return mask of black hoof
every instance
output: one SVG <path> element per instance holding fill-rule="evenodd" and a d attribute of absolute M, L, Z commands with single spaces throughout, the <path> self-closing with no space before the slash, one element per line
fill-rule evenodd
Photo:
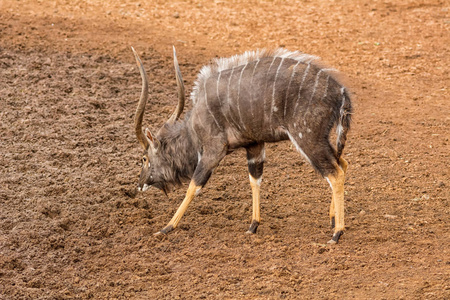
<path fill-rule="evenodd" d="M 158 232 L 154 234 L 157 235 L 166 234 L 174 229 L 173 226 L 174 225 L 169 225 L 165 227 Z"/>
<path fill-rule="evenodd" d="M 335 227 L 335 217 L 333 217 L 335 216 L 331 217 L 331 229 L 334 229 Z"/>
<path fill-rule="evenodd" d="M 253 220 L 248 231 L 245 233 L 250 234 L 255 234 L 259 225 L 259 222 L 255 220 Z"/>
<path fill-rule="evenodd" d="M 344 232 L 342 231 L 337 231 L 337 232 L 333 234 L 332 238 L 329 242 L 328 240 L 328 244 L 337 244 L 339 240 L 339 239 Z"/>

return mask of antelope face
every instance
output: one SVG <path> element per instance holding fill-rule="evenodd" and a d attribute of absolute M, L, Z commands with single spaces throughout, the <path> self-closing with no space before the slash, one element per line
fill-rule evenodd
<path fill-rule="evenodd" d="M 167 183 L 167 174 L 169 174 L 171 169 L 170 166 L 160 154 L 157 148 L 156 149 L 154 141 L 149 141 L 150 147 L 145 150 L 142 157 L 141 166 L 141 170 L 138 183 L 138 191 L 144 191 L 148 190 L 151 185 L 167 193 L 168 189 Z"/>
<path fill-rule="evenodd" d="M 167 182 L 169 182 L 170 176 L 173 172 L 171 170 L 171 164 L 159 153 L 160 143 L 156 137 L 147 128 L 144 133 L 142 129 L 142 124 L 145 108 L 148 98 L 148 79 L 141 60 L 133 48 L 132 48 L 140 73 L 142 80 L 142 89 L 140 99 L 135 113 L 134 124 L 136 136 L 144 150 L 144 154 L 142 160 L 142 167 L 138 185 L 138 191 L 146 191 L 151 185 L 162 190 L 167 194 L 168 187 Z M 184 86 L 183 81 L 174 49 L 174 65 L 177 84 L 178 99 L 178 103 L 174 112 L 167 122 L 168 124 L 172 124 L 178 120 L 184 108 L 185 98 Z"/>
<path fill-rule="evenodd" d="M 141 191 L 146 191 L 154 182 L 154 178 L 152 174 L 152 166 L 150 163 L 149 158 L 147 154 L 144 154 L 142 158 L 141 165 L 141 170 L 138 183 L 138 190 Z"/>

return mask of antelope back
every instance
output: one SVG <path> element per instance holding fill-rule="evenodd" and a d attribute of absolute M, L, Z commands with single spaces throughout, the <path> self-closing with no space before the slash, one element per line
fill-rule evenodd
<path fill-rule="evenodd" d="M 212 136 L 225 132 L 238 147 L 249 141 L 263 141 L 270 142 L 288 138 L 285 130 L 295 127 L 304 127 L 305 132 L 315 132 L 319 134 L 323 132 L 329 131 L 330 124 L 335 122 L 342 103 L 342 86 L 333 74 L 335 70 L 327 68 L 318 63 L 318 57 L 298 52 L 291 52 L 284 49 L 279 49 L 272 52 L 262 50 L 250 52 L 228 58 L 216 59 L 212 64 L 202 68 L 193 89 L 191 96 L 194 106 L 192 114 L 195 125 L 199 131 Z"/>

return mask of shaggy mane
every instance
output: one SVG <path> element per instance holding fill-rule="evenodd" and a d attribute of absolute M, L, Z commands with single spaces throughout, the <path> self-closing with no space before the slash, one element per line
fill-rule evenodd
<path fill-rule="evenodd" d="M 203 84 L 212 74 L 243 65 L 256 60 L 268 57 L 290 58 L 302 62 L 306 62 L 308 63 L 320 59 L 316 56 L 307 54 L 297 51 L 290 51 L 282 48 L 270 51 L 265 49 L 260 49 L 253 51 L 248 51 L 242 54 L 233 56 L 228 58 L 214 58 L 211 63 L 202 67 L 194 84 L 193 90 L 191 93 L 191 99 L 195 105 L 199 92 L 200 87 L 204 85 Z"/>

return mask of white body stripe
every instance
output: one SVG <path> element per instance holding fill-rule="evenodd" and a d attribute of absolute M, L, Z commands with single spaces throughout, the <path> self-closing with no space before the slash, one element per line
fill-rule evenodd
<path fill-rule="evenodd" d="M 223 110 L 224 106 L 222 102 L 221 102 L 219 89 L 221 74 L 222 76 L 222 72 L 219 72 L 218 79 L 216 84 L 217 84 L 216 88 L 217 92 L 218 101 L 220 105 L 220 110 L 222 113 L 228 125 L 230 122 L 228 118 L 226 113 Z"/>
<path fill-rule="evenodd" d="M 307 67 L 304 72 L 300 86 L 299 85 L 297 100 L 294 107 L 292 117 L 294 117 L 296 113 L 297 108 L 300 101 L 301 95 L 301 90 L 305 81 L 307 75 L 308 75 L 310 67 L 310 64 L 308 64 Z"/>
<path fill-rule="evenodd" d="M 275 112 L 278 110 L 276 106 L 275 108 L 275 101 L 276 83 L 279 72 L 280 69 L 283 63 L 284 59 L 285 58 L 282 58 L 276 72 L 273 85 L 272 98 L 271 108 L 270 121 L 271 119 L 274 111 Z"/>
<path fill-rule="evenodd" d="M 265 98 L 267 97 L 264 97 L 266 95 L 263 95 L 264 100 L 264 101 L 263 105 L 264 104 L 263 108 L 264 106 L 263 113 L 263 120 L 266 120 L 265 116 L 266 106 L 266 100 Z M 270 65 L 266 74 L 266 79 L 267 77 L 268 79 L 268 75 L 273 64 L 277 57 L 273 57 L 272 61 Z M 266 86 L 265 91 L 267 87 L 267 79 L 266 80 Z"/>
<path fill-rule="evenodd" d="M 242 69 L 240 75 L 238 85 L 238 90 L 237 105 L 238 113 L 240 121 L 240 125 L 241 123 L 243 127 L 245 130 L 245 125 L 242 118 L 240 110 L 240 87 L 242 76 L 243 73 L 248 64 L 248 62 Z"/>
<path fill-rule="evenodd" d="M 302 155 L 308 162 L 309 163 L 311 164 L 311 162 L 309 158 L 303 151 L 295 140 L 293 136 L 287 131 L 286 131 L 289 137 L 289 138 L 296 148 L 298 152 L 302 154 Z"/>
<path fill-rule="evenodd" d="M 206 130 L 206 127 L 203 122 L 201 117 L 198 112 L 198 110 L 196 110 L 196 117 L 198 118 L 196 118 L 199 122 L 202 128 Z"/>
<path fill-rule="evenodd" d="M 216 118 L 212 112 L 209 106 L 208 102 L 208 98 L 206 88 L 206 82 L 207 82 L 205 79 L 204 87 L 205 103 L 208 111 L 211 115 L 213 117 L 214 121 L 219 128 L 223 128 L 222 127 L 218 122 Z"/>
<path fill-rule="evenodd" d="M 322 101 L 327 95 L 327 94 L 329 82 L 330 75 L 328 75 L 326 81 L 325 89 L 324 93 L 322 97 Z"/>
<path fill-rule="evenodd" d="M 309 100 L 309 105 L 310 105 L 313 98 L 315 94 L 318 84 L 320 76 L 320 74 L 321 74 L 323 70 L 322 69 L 317 73 L 314 86 L 311 96 Z"/>
<path fill-rule="evenodd" d="M 325 177 L 325 178 L 329 184 L 332 190 L 333 190 L 333 187 L 329 178 L 327 177 Z"/>
<path fill-rule="evenodd" d="M 230 89 L 231 79 L 233 74 L 234 68 L 232 68 L 231 71 L 228 81 L 227 90 L 227 97 L 228 105 L 230 105 Z"/>
<path fill-rule="evenodd" d="M 218 78 L 216 84 L 216 89 L 218 100 L 218 101 L 222 107 L 222 105 L 220 97 L 219 88 L 220 78 L 222 73 L 220 72 L 219 71 Z"/>
<path fill-rule="evenodd" d="M 318 60 L 318 57 L 296 51 L 291 51 L 282 48 L 272 51 L 261 49 L 254 51 L 248 51 L 240 55 L 236 55 L 228 58 L 220 58 L 216 59 L 209 65 L 203 66 L 200 71 L 191 93 L 191 99 L 195 105 L 198 98 L 199 91 L 204 81 L 215 73 L 243 65 L 256 60 L 268 57 L 276 57 L 295 60 L 300 62 L 309 63 L 313 62 L 314 60 Z"/>
<path fill-rule="evenodd" d="M 230 113 L 231 111 L 231 105 L 232 103 L 230 95 L 230 90 L 231 80 L 234 70 L 234 66 L 231 70 L 230 76 L 228 81 L 227 94 L 227 99 L 229 110 Z M 240 125 L 234 119 L 231 113 L 230 114 L 230 118 L 231 118 L 233 122 L 233 124 L 234 122 L 241 131 Z M 231 124 L 230 122 L 229 124 Z"/>
<path fill-rule="evenodd" d="M 287 99 L 289 95 L 289 89 L 293 78 L 295 74 L 295 71 L 298 65 L 299 63 L 300 65 L 300 61 L 298 61 L 296 65 L 293 68 L 291 76 L 287 87 L 285 101 L 284 106 L 284 110 L 283 117 L 287 116 L 286 115 L 287 101 Z"/>
<path fill-rule="evenodd" d="M 259 59 L 258 59 L 255 65 L 253 70 L 251 79 L 250 83 L 251 89 L 251 94 L 250 109 L 252 117 L 254 117 L 253 100 L 254 102 L 253 95 L 253 80 L 255 72 L 256 69 L 260 61 Z"/>

